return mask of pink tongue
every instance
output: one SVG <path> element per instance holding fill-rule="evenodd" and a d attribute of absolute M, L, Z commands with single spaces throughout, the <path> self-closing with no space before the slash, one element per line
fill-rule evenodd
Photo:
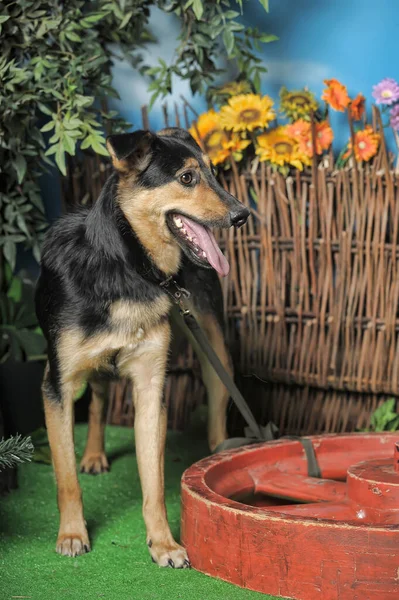
<path fill-rule="evenodd" d="M 182 215 L 177 215 L 181 218 L 184 227 L 191 237 L 197 238 L 195 244 L 200 247 L 202 251 L 206 253 L 208 261 L 215 270 L 223 277 L 228 275 L 230 267 L 228 262 L 218 246 L 214 236 L 210 230 L 200 225 L 194 221 Z"/>

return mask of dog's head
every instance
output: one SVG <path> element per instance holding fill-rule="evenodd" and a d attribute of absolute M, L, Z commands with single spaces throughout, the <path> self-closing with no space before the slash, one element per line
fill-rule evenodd
<path fill-rule="evenodd" d="M 229 265 L 219 248 L 211 231 L 213 227 L 222 228 L 239 227 L 245 224 L 250 213 L 236 198 L 223 189 L 215 177 L 215 170 L 210 161 L 189 133 L 179 128 L 169 128 L 161 131 L 156 135 L 148 131 L 137 131 L 133 133 L 110 136 L 106 141 L 114 167 L 119 174 L 118 200 L 123 212 L 143 244 L 154 258 L 156 253 L 163 253 L 163 258 L 157 261 L 165 272 L 173 272 L 177 266 L 171 263 L 180 262 L 181 250 L 195 263 L 203 267 L 213 268 L 223 277 L 229 273 Z M 170 267 L 164 267 L 166 253 L 170 258 Z"/>

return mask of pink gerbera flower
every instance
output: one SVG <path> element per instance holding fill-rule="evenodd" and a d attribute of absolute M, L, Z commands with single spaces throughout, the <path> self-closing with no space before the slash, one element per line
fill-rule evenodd
<path fill-rule="evenodd" d="M 384 78 L 380 83 L 373 87 L 373 92 L 372 94 L 375 99 L 377 104 L 381 104 L 390 105 L 399 99 L 399 86 L 397 82 L 393 79 L 389 78 Z"/>
<path fill-rule="evenodd" d="M 398 104 L 392 108 L 390 112 L 390 124 L 393 129 L 397 131 L 399 131 L 399 104 Z"/>

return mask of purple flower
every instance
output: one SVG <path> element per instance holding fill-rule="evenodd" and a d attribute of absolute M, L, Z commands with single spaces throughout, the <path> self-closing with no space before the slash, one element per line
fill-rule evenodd
<path fill-rule="evenodd" d="M 390 124 L 393 129 L 397 131 L 399 131 L 399 104 L 398 104 L 392 108 L 390 112 Z"/>
<path fill-rule="evenodd" d="M 381 104 L 390 105 L 399 99 L 399 86 L 397 82 L 393 79 L 389 78 L 384 78 L 380 83 L 375 86 L 373 86 L 373 90 L 372 94 L 375 99 L 377 104 Z"/>

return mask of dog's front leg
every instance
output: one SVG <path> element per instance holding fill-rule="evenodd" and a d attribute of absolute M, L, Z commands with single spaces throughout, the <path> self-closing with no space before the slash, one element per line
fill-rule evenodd
<path fill-rule="evenodd" d="M 47 367 L 43 384 L 43 392 L 46 423 L 57 485 L 57 493 L 60 516 L 60 524 L 56 547 L 56 551 L 60 554 L 71 556 L 76 556 L 90 551 L 90 544 L 83 514 L 82 495 L 77 476 L 73 435 L 74 411 L 74 386 L 70 383 L 61 383 L 62 392 L 59 397 L 53 388 L 49 371 Z"/>
<path fill-rule="evenodd" d="M 147 543 L 152 558 L 158 565 L 176 568 L 184 568 L 189 566 L 189 561 L 185 550 L 173 538 L 168 524 L 164 496 L 164 453 L 167 421 L 166 408 L 163 404 L 163 391 L 170 334 L 169 323 L 165 322 L 150 332 L 143 343 L 136 349 L 131 357 L 121 356 L 120 373 L 128 376 L 133 380 L 135 412 L 135 439 L 138 464 L 143 496 L 143 515 L 147 532 Z"/>

